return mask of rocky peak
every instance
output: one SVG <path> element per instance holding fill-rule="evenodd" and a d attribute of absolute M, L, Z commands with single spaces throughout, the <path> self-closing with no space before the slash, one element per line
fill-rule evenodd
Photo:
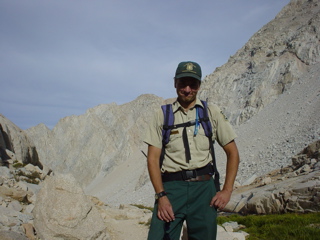
<path fill-rule="evenodd" d="M 306 74 L 310 66 L 319 63 L 320 59 L 319 33 L 320 31 L 320 6 L 318 1 L 297 0 L 291 2 L 270 22 L 264 26 L 250 38 L 248 42 L 231 57 L 226 64 L 218 68 L 211 74 L 204 79 L 200 96 L 204 99 L 208 98 L 211 101 L 218 103 L 225 108 L 231 122 L 238 125 L 246 121 L 263 109 L 280 96 L 283 92 L 288 91 L 293 84 L 296 84 L 301 77 Z"/>

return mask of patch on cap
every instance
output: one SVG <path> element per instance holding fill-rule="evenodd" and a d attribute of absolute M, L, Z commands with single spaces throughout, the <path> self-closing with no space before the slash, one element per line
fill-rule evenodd
<path fill-rule="evenodd" d="M 190 72 L 197 73 L 197 72 L 193 70 L 196 69 L 196 66 L 191 62 L 187 63 L 185 65 L 185 70 L 182 70 L 182 72 Z"/>

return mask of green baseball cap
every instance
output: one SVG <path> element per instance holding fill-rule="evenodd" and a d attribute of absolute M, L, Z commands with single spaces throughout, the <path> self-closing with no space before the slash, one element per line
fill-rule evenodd
<path fill-rule="evenodd" d="M 200 81 L 202 76 L 201 69 L 200 65 L 198 63 L 190 61 L 180 62 L 176 70 L 175 78 L 190 77 L 194 78 Z"/>

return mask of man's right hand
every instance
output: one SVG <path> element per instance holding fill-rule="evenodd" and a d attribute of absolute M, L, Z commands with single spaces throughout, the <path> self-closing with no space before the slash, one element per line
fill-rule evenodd
<path fill-rule="evenodd" d="M 157 215 L 160 220 L 168 222 L 175 220 L 174 214 L 173 211 L 172 206 L 167 196 L 164 196 L 158 199 L 158 213 Z"/>

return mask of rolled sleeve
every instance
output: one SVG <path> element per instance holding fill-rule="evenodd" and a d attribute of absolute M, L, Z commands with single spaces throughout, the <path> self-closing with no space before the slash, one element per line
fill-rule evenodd
<path fill-rule="evenodd" d="M 147 144 L 150 145 L 154 146 L 158 148 L 162 148 L 162 132 L 163 118 L 163 114 L 161 108 L 160 111 L 156 112 L 151 120 L 150 124 L 147 127 L 143 141 Z"/>
<path fill-rule="evenodd" d="M 214 105 L 210 105 L 209 110 L 211 118 L 212 125 L 214 133 L 215 140 L 222 146 L 226 145 L 235 139 L 237 136 L 232 127 L 230 123 L 225 116 L 219 107 L 213 104 Z"/>

